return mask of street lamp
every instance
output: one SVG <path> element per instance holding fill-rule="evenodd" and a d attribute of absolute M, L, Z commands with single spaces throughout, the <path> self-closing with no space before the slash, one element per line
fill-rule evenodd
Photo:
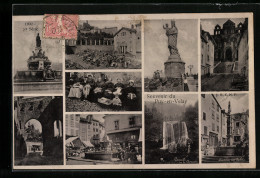
<path fill-rule="evenodd" d="M 189 65 L 188 67 L 190 70 L 190 74 L 191 76 L 191 71 L 193 67 L 193 65 Z"/>

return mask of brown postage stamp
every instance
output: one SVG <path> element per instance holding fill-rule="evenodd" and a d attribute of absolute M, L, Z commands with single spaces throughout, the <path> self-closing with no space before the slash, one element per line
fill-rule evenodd
<path fill-rule="evenodd" d="M 45 14 L 44 19 L 43 37 L 46 38 L 50 38 L 69 39 L 77 39 L 77 35 L 78 19 L 79 19 L 78 15 L 57 14 Z"/>

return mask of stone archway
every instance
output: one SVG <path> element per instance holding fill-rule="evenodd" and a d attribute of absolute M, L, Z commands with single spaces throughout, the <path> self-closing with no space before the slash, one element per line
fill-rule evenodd
<path fill-rule="evenodd" d="M 232 49 L 231 48 L 227 48 L 225 52 L 225 61 L 227 61 L 232 62 L 233 58 L 232 57 Z"/>

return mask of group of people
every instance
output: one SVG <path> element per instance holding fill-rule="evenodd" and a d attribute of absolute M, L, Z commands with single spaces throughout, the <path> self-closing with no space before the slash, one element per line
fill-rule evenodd
<path fill-rule="evenodd" d="M 140 153 L 141 148 L 137 150 L 133 145 L 131 146 L 124 148 L 126 149 L 120 148 L 118 149 L 117 154 L 117 158 L 121 161 L 126 161 L 128 163 L 129 160 L 130 162 L 131 163 L 136 163 L 138 161 L 137 156 L 137 155 L 141 155 L 141 151 Z"/>
<path fill-rule="evenodd" d="M 116 83 L 115 84 L 113 83 L 111 78 L 108 78 L 105 74 L 101 74 L 101 76 L 97 78 L 96 82 L 95 79 L 92 74 L 89 74 L 86 78 L 82 76 L 82 77 L 79 78 L 75 77 L 71 77 L 69 81 L 70 90 L 69 93 L 68 97 L 71 98 L 79 98 L 82 100 L 87 100 L 91 102 L 97 102 L 103 105 L 118 107 L 127 107 L 127 110 L 131 110 L 135 108 L 137 99 L 137 91 L 133 84 L 135 84 L 134 80 L 129 80 L 127 85 L 126 85 L 122 83 L 122 79 L 118 78 Z"/>
<path fill-rule="evenodd" d="M 118 68 L 116 67 L 123 68 L 128 68 L 131 62 L 129 58 L 126 58 L 125 54 L 121 55 L 116 54 L 116 52 L 104 52 L 95 50 L 91 50 L 87 49 L 89 50 L 85 50 L 83 56 L 83 61 L 84 61 L 90 64 L 98 67 L 102 65 L 106 67 L 113 67 Z"/>

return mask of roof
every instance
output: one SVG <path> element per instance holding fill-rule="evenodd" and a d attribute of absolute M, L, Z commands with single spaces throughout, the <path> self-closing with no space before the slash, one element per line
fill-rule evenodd
<path fill-rule="evenodd" d="M 229 19 L 222 25 L 230 24 L 234 25 L 235 23 Z"/>
<path fill-rule="evenodd" d="M 129 31 L 130 32 L 136 33 L 137 31 L 134 29 L 123 27 L 117 32 L 116 32 L 114 36 L 116 36 L 120 31 L 125 30 Z"/>
<path fill-rule="evenodd" d="M 222 110 L 222 108 L 218 101 L 214 95 L 215 94 L 211 94 L 217 103 L 221 110 Z"/>

